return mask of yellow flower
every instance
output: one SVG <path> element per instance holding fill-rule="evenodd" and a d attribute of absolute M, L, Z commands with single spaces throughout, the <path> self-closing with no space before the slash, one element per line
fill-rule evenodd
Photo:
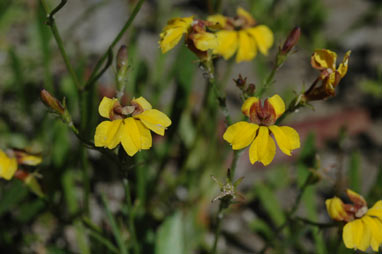
<path fill-rule="evenodd" d="M 10 180 L 14 175 L 18 167 L 16 158 L 12 157 L 10 157 L 5 153 L 1 150 L 0 151 L 0 177 L 6 179 L 6 180 Z"/>
<path fill-rule="evenodd" d="M 152 145 L 152 139 L 150 130 L 158 134 L 163 136 L 166 128 L 171 125 L 171 120 L 163 113 L 153 108 L 147 100 L 142 97 L 132 100 L 131 106 L 122 107 L 116 98 L 112 99 L 104 97 L 99 106 L 99 114 L 103 117 L 108 118 L 112 121 L 107 120 L 102 122 L 97 126 L 94 139 L 96 147 L 104 147 L 110 149 L 114 149 L 120 142 L 124 149 L 129 156 L 133 156 L 137 151 L 149 149 Z"/>
<path fill-rule="evenodd" d="M 262 54 L 267 55 L 269 49 L 273 44 L 274 39 L 272 31 L 265 25 L 256 25 L 256 22 L 248 12 L 239 7 L 237 10 L 237 18 L 235 19 L 230 18 L 219 15 L 215 15 L 208 17 L 208 21 L 215 23 L 223 29 L 216 33 L 218 43 L 217 47 L 212 52 L 222 56 L 226 59 L 230 59 L 237 50 L 236 62 L 249 61 L 253 59 L 257 54 L 258 49 Z"/>
<path fill-rule="evenodd" d="M 30 154 L 22 150 L 14 149 L 9 151 L 9 155 L 4 152 L 0 149 L 0 178 L 5 178 L 3 179 L 9 180 L 14 176 L 18 168 L 18 164 L 33 166 L 40 164 L 42 160 L 41 156 Z"/>
<path fill-rule="evenodd" d="M 353 249 L 358 249 L 365 252 L 370 246 L 376 253 L 382 244 L 382 200 L 378 201 L 372 208 L 368 209 L 367 204 L 363 197 L 351 190 L 347 190 L 347 194 L 352 202 L 354 204 L 345 204 L 337 197 L 326 200 L 326 205 L 329 216 L 333 219 L 339 221 L 345 221 L 346 223 L 343 229 L 343 240 L 346 247 Z"/>
<path fill-rule="evenodd" d="M 274 141 L 270 135 L 270 131 L 276 140 L 281 151 L 289 156 L 291 155 L 291 151 L 300 147 L 300 139 L 298 134 L 293 128 L 286 126 L 279 126 L 275 125 L 276 120 L 285 112 L 285 105 L 281 97 L 277 94 L 266 100 L 263 105 L 257 97 L 250 97 L 244 102 L 241 109 L 244 115 L 248 117 L 251 122 L 240 121 L 228 127 L 223 136 L 226 141 L 232 145 L 232 149 L 237 150 L 242 149 L 250 145 L 249 154 L 250 162 L 253 164 L 258 161 L 262 163 L 265 166 L 271 163 L 276 153 L 276 146 Z"/>
<path fill-rule="evenodd" d="M 206 32 L 206 22 L 201 20 L 195 19 L 194 21 L 193 17 L 188 17 L 184 18 L 177 18 L 171 19 L 165 27 L 160 35 L 160 39 L 159 44 L 163 54 L 170 50 L 177 45 L 184 34 L 186 34 L 186 41 L 189 48 L 194 51 L 198 50 L 203 52 L 216 47 L 217 46 L 217 42 L 215 34 Z"/>
<path fill-rule="evenodd" d="M 311 58 L 311 63 L 312 67 L 320 71 L 320 76 L 316 81 L 304 94 L 304 95 L 308 101 L 325 99 L 331 96 L 335 96 L 335 88 L 339 83 L 342 78 L 346 75 L 348 68 L 348 62 L 351 52 L 350 50 L 346 52 L 342 62 L 336 69 L 337 54 L 335 52 L 325 49 L 317 49 L 313 54 Z M 318 81 L 322 81 L 321 85 L 317 85 Z"/>

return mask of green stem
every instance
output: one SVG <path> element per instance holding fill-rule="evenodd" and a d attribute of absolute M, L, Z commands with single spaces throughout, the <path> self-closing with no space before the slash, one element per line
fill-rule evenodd
<path fill-rule="evenodd" d="M 49 13 L 49 9 L 47 4 L 45 0 L 41 0 L 41 3 L 47 16 L 47 21 L 46 23 L 50 28 L 58 46 L 61 54 L 65 63 L 67 70 L 68 70 L 73 82 L 78 89 L 80 88 L 80 83 L 76 73 L 75 72 L 70 62 L 64 46 L 63 42 L 56 25 L 53 15 L 56 13 L 66 4 L 67 0 L 62 0 L 59 5 L 55 8 L 54 8 L 52 12 Z"/>
<path fill-rule="evenodd" d="M 257 97 L 262 97 L 264 93 L 268 90 L 271 84 L 273 83 L 274 77 L 276 73 L 280 66 L 277 66 L 276 63 L 273 67 L 271 72 L 268 76 L 265 82 L 257 94 Z"/>
<path fill-rule="evenodd" d="M 82 173 L 84 188 L 84 208 L 86 215 L 89 215 L 89 207 L 90 189 L 89 170 L 88 160 L 87 151 L 84 147 L 81 147 L 81 160 L 82 168 L 83 172 Z"/>
<path fill-rule="evenodd" d="M 224 211 L 229 205 L 229 201 L 227 201 L 223 199 L 223 200 L 220 201 L 220 204 L 219 209 L 216 216 L 216 227 L 214 237 L 214 241 L 213 246 L 211 252 L 211 254 L 216 254 L 218 241 L 221 233 L 221 223 L 224 217 Z"/>
<path fill-rule="evenodd" d="M 238 161 L 239 158 L 243 150 L 234 150 L 233 153 L 233 159 L 232 161 L 230 171 L 231 169 L 231 176 L 232 180 L 236 179 L 234 177 Z"/>
<path fill-rule="evenodd" d="M 140 252 L 139 244 L 138 243 L 136 234 L 135 223 L 134 224 L 135 218 L 135 214 L 133 210 L 133 207 L 131 197 L 129 181 L 126 177 L 123 181 L 125 188 L 126 197 L 128 210 L 128 215 L 130 230 L 132 240 L 133 244 L 134 252 L 135 254 L 139 254 Z"/>
<path fill-rule="evenodd" d="M 82 89 L 86 90 L 95 83 L 102 74 L 100 71 L 101 75 L 99 75 L 98 71 L 99 71 L 105 61 L 107 60 L 109 53 L 120 40 L 124 34 L 133 22 L 145 0 L 139 0 L 132 12 L 129 18 L 124 25 L 118 34 L 112 42 L 108 49 L 104 54 L 98 61 L 96 64 L 94 69 L 90 76 L 88 81 Z"/>
<path fill-rule="evenodd" d="M 220 108 L 224 115 L 226 123 L 227 126 L 231 125 L 231 121 L 228 109 L 226 102 L 226 96 L 222 94 L 216 83 L 214 66 L 212 60 L 210 59 L 204 63 L 204 67 L 206 68 L 208 79 L 208 86 L 212 86 L 213 89 L 218 103 L 219 108 Z"/>
<path fill-rule="evenodd" d="M 300 203 L 302 199 L 302 197 L 306 190 L 309 185 L 311 185 L 311 175 L 309 175 L 306 179 L 300 190 L 293 206 L 289 212 L 287 213 L 287 217 L 284 223 L 278 227 L 275 231 L 274 235 L 277 237 L 279 236 L 280 232 L 282 232 L 284 228 L 294 221 L 294 219 L 293 217 L 298 208 Z M 271 241 L 268 241 L 259 253 L 264 254 L 262 253 L 266 253 L 266 252 L 269 247 L 271 243 Z"/>
<path fill-rule="evenodd" d="M 294 218 L 298 221 L 300 221 L 306 224 L 310 225 L 315 226 L 321 229 L 324 228 L 336 227 L 338 225 L 335 223 L 321 223 L 312 221 L 304 218 L 298 217 Z"/>

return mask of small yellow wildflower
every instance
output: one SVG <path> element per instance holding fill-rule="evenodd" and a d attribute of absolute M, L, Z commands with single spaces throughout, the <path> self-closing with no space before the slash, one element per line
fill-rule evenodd
<path fill-rule="evenodd" d="M 0 151 L 0 177 L 6 179 L 6 180 L 10 180 L 14 175 L 18 167 L 16 158 L 8 156 L 6 153 L 1 150 Z"/>
<path fill-rule="evenodd" d="M 358 249 L 365 252 L 370 246 L 376 253 L 382 244 L 382 200 L 378 201 L 372 208 L 368 209 L 367 204 L 363 197 L 353 191 L 348 189 L 347 194 L 353 204 L 345 204 L 337 197 L 326 200 L 326 206 L 329 216 L 334 220 L 347 222 L 343 229 L 343 240 L 346 247 L 352 249 Z"/>
<path fill-rule="evenodd" d="M 265 166 L 271 163 L 276 153 L 276 145 L 270 134 L 271 131 L 281 151 L 287 155 L 291 155 L 291 151 L 300 147 L 300 139 L 298 134 L 293 128 L 286 126 L 280 126 L 275 125 L 276 120 L 285 112 L 285 106 L 284 102 L 280 96 L 277 94 L 266 100 L 262 106 L 260 99 L 256 97 L 250 97 L 244 102 L 241 109 L 244 115 L 248 117 L 251 122 L 240 121 L 228 127 L 223 136 L 224 139 L 232 145 L 232 149 L 237 150 L 242 149 L 250 145 L 249 154 L 250 162 L 253 164 L 258 161 L 262 163 Z"/>
<path fill-rule="evenodd" d="M 240 6 L 237 10 L 237 18 L 234 19 L 220 15 L 215 15 L 208 17 L 208 21 L 215 23 L 220 30 L 216 32 L 218 42 L 218 46 L 212 52 L 222 56 L 226 59 L 230 59 L 237 50 L 236 62 L 249 61 L 253 59 L 257 54 L 258 48 L 262 54 L 267 55 L 269 49 L 273 44 L 274 39 L 272 31 L 266 25 L 256 25 L 256 22 L 250 14 L 242 8 Z"/>
<path fill-rule="evenodd" d="M 163 54 L 170 50 L 178 44 L 183 35 L 186 34 L 186 41 L 187 45 L 191 50 L 195 51 L 195 50 L 203 52 L 216 47 L 217 46 L 217 42 L 215 34 L 206 31 L 206 22 L 202 20 L 196 19 L 192 17 L 188 17 L 184 18 L 177 18 L 171 19 L 165 27 L 160 35 L 160 39 L 159 44 Z"/>
<path fill-rule="evenodd" d="M 341 64 L 336 69 L 336 63 L 337 55 L 335 52 L 325 49 L 317 49 L 313 54 L 311 58 L 311 64 L 313 68 L 317 69 L 321 72 L 319 77 L 316 81 L 304 94 L 307 100 L 321 100 L 335 95 L 335 88 L 339 83 L 342 78 L 346 75 L 348 68 L 348 60 L 350 56 L 351 52 L 349 49 L 346 53 Z M 317 86 L 318 81 L 322 81 L 321 85 Z"/>
<path fill-rule="evenodd" d="M 3 179 L 9 180 L 14 176 L 18 168 L 18 164 L 25 165 L 34 166 L 39 164 L 43 161 L 42 160 L 41 156 L 30 154 L 22 150 L 17 149 L 9 150 L 8 154 L 3 151 L 0 148 L 0 178 L 5 178 Z"/>
<path fill-rule="evenodd" d="M 146 150 L 152 146 L 152 138 L 150 130 L 158 134 L 163 136 L 166 128 L 171 125 L 171 120 L 163 113 L 153 108 L 147 100 L 142 97 L 132 100 L 131 106 L 122 107 L 117 99 L 112 99 L 104 97 L 99 106 L 99 114 L 103 117 L 110 119 L 102 122 L 97 126 L 94 139 L 95 141 L 95 146 L 113 149 L 120 143 L 121 143 L 124 149 L 129 156 L 132 156 L 141 149 Z"/>

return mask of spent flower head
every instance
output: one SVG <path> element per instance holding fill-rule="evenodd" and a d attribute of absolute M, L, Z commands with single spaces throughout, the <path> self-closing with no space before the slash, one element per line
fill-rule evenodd
<path fill-rule="evenodd" d="M 345 204 L 340 198 L 336 197 L 326 200 L 326 206 L 329 216 L 334 220 L 339 221 L 343 221 L 346 223 L 343 229 L 343 234 L 342 234 L 344 243 L 347 248 L 358 249 L 365 252 L 370 246 L 374 251 L 378 251 L 380 246 L 382 245 L 382 199 L 373 205 L 369 210 L 365 200 L 362 196 L 353 191 L 348 188 L 347 195 L 353 204 Z"/>
<path fill-rule="evenodd" d="M 304 92 L 303 97 L 303 101 L 308 101 L 321 100 L 326 99 L 335 95 L 335 89 L 338 84 L 342 78 L 346 75 L 348 68 L 348 62 L 351 52 L 349 49 L 346 53 L 343 59 L 337 69 L 336 64 L 337 55 L 335 52 L 325 49 L 317 49 L 313 54 L 311 58 L 311 63 L 312 67 L 320 71 L 320 75 L 319 76 L 307 91 Z"/>

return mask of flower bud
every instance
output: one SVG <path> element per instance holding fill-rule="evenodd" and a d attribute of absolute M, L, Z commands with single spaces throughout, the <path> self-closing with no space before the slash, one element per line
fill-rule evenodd
<path fill-rule="evenodd" d="M 246 92 L 245 92 L 248 97 L 254 96 L 256 88 L 255 84 L 251 83 L 250 85 L 249 83 L 247 90 L 246 88 Z"/>
<path fill-rule="evenodd" d="M 40 95 L 42 102 L 47 106 L 57 113 L 62 115 L 65 111 L 65 108 L 64 108 L 59 100 L 51 95 L 47 90 L 43 89 L 42 91 L 41 89 Z"/>
<path fill-rule="evenodd" d="M 247 77 L 243 78 L 241 74 L 240 73 L 237 79 L 233 79 L 233 80 L 236 84 L 237 87 L 242 90 L 244 89 L 246 85 Z"/>
<path fill-rule="evenodd" d="M 128 54 L 126 45 L 122 45 L 119 49 L 117 55 L 117 60 L 116 58 L 117 64 L 117 71 L 118 71 L 123 67 L 127 67 L 128 63 Z"/>
<path fill-rule="evenodd" d="M 301 31 L 300 27 L 295 27 L 289 34 L 283 45 L 281 49 L 281 54 L 285 55 L 289 53 L 292 48 L 298 43 L 300 37 Z"/>

